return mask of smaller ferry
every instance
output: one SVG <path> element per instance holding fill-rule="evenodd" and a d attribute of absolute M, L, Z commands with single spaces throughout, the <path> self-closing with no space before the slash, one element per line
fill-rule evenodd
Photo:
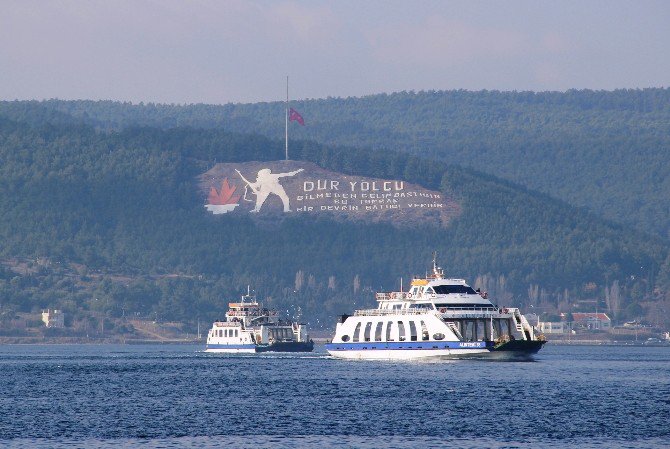
<path fill-rule="evenodd" d="M 307 333 L 307 325 L 297 322 L 290 322 L 279 319 L 278 312 L 263 307 L 250 293 L 249 288 L 247 294 L 242 296 L 241 302 L 229 303 L 229 309 L 225 316 L 225 320 L 214 322 L 207 335 L 206 352 L 232 353 L 281 352 L 311 352 L 315 346 Z"/>
<path fill-rule="evenodd" d="M 545 338 L 535 330 L 517 308 L 497 306 L 491 302 L 485 292 L 474 291 L 463 279 L 446 278 L 434 258 L 432 273 L 424 278 L 414 277 L 409 291 L 376 293 L 377 309 L 356 310 L 353 315 L 342 315 L 336 326 L 336 331 L 331 343 L 326 344 L 327 351 L 334 357 L 353 359 L 409 359 L 465 357 L 526 358 L 538 352 L 546 342 Z"/>

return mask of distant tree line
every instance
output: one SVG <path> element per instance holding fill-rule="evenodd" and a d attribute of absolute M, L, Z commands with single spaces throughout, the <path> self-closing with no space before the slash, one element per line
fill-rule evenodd
<path fill-rule="evenodd" d="M 228 301 L 251 285 L 269 303 L 315 322 L 332 324 L 333 316 L 362 305 L 372 306 L 374 290 L 397 288 L 399 277 L 425 271 L 432 251 L 437 250 L 448 274 L 476 281 L 477 277 L 504 280 L 503 299 L 516 304 L 528 304 L 529 285 L 538 285 L 547 292 L 548 302 L 558 307 L 560 292 L 576 298 L 611 292 L 613 281 L 618 280 L 623 312 L 630 304 L 658 300 L 667 289 L 670 269 L 667 241 L 631 231 L 544 195 L 482 173 L 397 152 L 324 145 L 311 141 L 294 141 L 291 145 L 293 158 L 314 162 L 327 169 L 352 174 L 404 180 L 454 194 L 463 204 L 463 214 L 444 230 L 428 226 L 407 230 L 384 224 L 343 223 L 324 219 L 291 217 L 271 226 L 259 226 L 246 216 L 211 216 L 203 209 L 204 200 L 195 185 L 195 177 L 217 162 L 282 159 L 283 142 L 258 135 L 244 135 L 216 129 L 131 127 L 116 131 L 70 122 L 51 109 L 42 117 L 28 113 L 25 121 L 0 117 L 0 258 L 5 267 L 0 273 L 0 307 L 23 312 L 56 306 L 80 315 L 101 311 L 112 316 L 131 314 L 192 321 L 220 317 Z M 50 262 L 22 274 L 8 268 L 15 259 L 36 261 L 39 257 Z M 593 282 L 598 292 L 583 290 Z"/>

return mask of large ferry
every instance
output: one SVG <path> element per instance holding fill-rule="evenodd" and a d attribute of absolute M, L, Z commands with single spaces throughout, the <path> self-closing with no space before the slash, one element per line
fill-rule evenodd
<path fill-rule="evenodd" d="M 336 357 L 352 359 L 402 359 L 462 357 L 466 356 L 527 357 L 539 351 L 546 341 L 543 335 L 537 333 L 517 308 L 502 308 L 495 305 L 489 300 L 486 293 L 474 290 L 462 279 L 445 278 L 443 272 L 433 259 L 432 273 L 422 278 L 415 276 L 408 291 L 376 293 L 377 309 L 356 310 L 353 316 L 342 315 L 337 323 L 335 336 L 326 348 L 330 354 Z"/>
<path fill-rule="evenodd" d="M 306 325 L 298 322 L 290 322 L 279 319 L 277 311 L 265 308 L 248 292 L 242 298 L 240 302 L 230 303 L 224 321 L 215 321 L 208 333 L 206 348 L 206 352 L 241 353 L 249 353 L 273 351 L 278 352 L 309 352 L 313 350 L 314 344 L 307 333 Z"/>

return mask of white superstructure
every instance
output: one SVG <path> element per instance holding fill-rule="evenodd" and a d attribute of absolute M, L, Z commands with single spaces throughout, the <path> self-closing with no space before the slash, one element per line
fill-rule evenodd
<path fill-rule="evenodd" d="M 543 337 L 537 334 L 517 308 L 499 308 L 489 301 L 486 294 L 475 291 L 462 279 L 445 278 L 442 269 L 433 261 L 432 274 L 423 278 L 414 278 L 408 292 L 377 293 L 378 308 L 374 309 L 357 310 L 353 316 L 343 315 L 337 324 L 334 338 L 326 347 L 330 354 L 337 357 L 355 359 L 407 359 L 431 357 L 447 357 L 488 354 L 494 352 L 513 354 L 531 354 L 537 352 L 544 343 Z"/>

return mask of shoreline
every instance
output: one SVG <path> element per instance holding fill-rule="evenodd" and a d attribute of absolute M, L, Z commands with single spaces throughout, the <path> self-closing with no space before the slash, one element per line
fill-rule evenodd
<path fill-rule="evenodd" d="M 205 344 L 206 340 L 176 339 L 148 339 L 126 338 L 97 338 L 75 337 L 0 337 L 0 345 L 91 345 L 114 344 L 136 345 L 151 344 L 190 345 Z"/>
<path fill-rule="evenodd" d="M 115 337 L 103 338 L 69 337 L 0 337 L 0 346 L 5 345 L 105 345 L 110 344 L 133 345 L 206 345 L 206 339 L 152 339 L 130 338 Z M 547 341 L 548 345 L 571 346 L 603 346 L 670 347 L 670 342 L 665 342 L 649 344 L 645 340 L 631 341 L 594 340 L 590 339 L 574 339 L 568 340 L 556 339 Z M 312 339 L 315 344 L 325 344 L 331 340 L 328 338 L 318 337 Z"/>

